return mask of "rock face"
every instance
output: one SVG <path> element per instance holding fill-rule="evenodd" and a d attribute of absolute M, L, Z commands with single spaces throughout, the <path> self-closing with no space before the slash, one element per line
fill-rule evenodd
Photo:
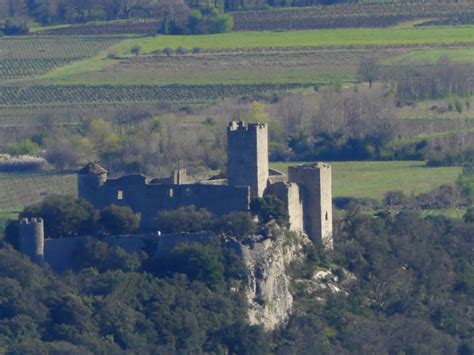
<path fill-rule="evenodd" d="M 248 282 L 246 291 L 249 307 L 249 323 L 255 325 L 262 325 L 265 329 L 270 331 L 285 323 L 288 319 L 293 305 L 293 297 L 290 292 L 291 279 L 288 268 L 291 262 L 303 257 L 303 246 L 311 241 L 303 234 L 290 233 L 275 227 L 272 233 L 273 237 L 253 244 L 249 246 L 243 244 L 242 251 L 244 261 L 248 269 Z"/>

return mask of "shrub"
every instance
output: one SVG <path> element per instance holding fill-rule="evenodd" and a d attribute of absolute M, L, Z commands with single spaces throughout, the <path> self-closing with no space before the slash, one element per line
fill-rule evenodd
<path fill-rule="evenodd" d="M 117 59 L 120 57 L 116 54 L 118 53 L 112 52 L 108 52 L 107 54 L 107 58 L 110 59 Z"/>
<path fill-rule="evenodd" d="M 201 281 L 206 283 L 209 287 L 220 287 L 224 282 L 224 268 L 222 252 L 219 247 L 211 245 L 207 245 L 199 243 L 180 243 L 172 248 L 171 250 L 157 260 L 152 267 L 154 272 L 159 274 L 170 275 L 177 273 L 185 274 L 191 280 Z"/>
<path fill-rule="evenodd" d="M 403 205 L 406 201 L 407 200 L 403 193 L 403 191 L 398 190 L 396 191 L 389 191 L 385 193 L 384 200 L 384 204 L 387 206 L 398 206 Z"/>
<path fill-rule="evenodd" d="M 139 45 L 134 45 L 131 49 L 131 53 L 133 54 L 137 57 L 141 51 L 141 46 Z"/>
<path fill-rule="evenodd" d="M 29 139 L 25 139 L 20 142 L 16 144 L 11 145 L 8 149 L 8 154 L 9 154 L 13 156 L 26 155 L 32 155 L 38 152 L 40 148 L 39 145 L 33 142 Z"/>
<path fill-rule="evenodd" d="M 463 220 L 467 223 L 473 223 L 474 221 L 474 208 L 470 207 L 472 208 L 468 208 L 466 212 L 463 216 Z"/>
<path fill-rule="evenodd" d="M 233 236 L 239 239 L 243 239 L 249 235 L 255 233 L 256 229 L 256 225 L 249 214 L 245 212 L 233 212 L 225 215 L 219 218 L 216 223 L 214 229 L 217 232 L 219 232 Z"/>
<path fill-rule="evenodd" d="M 173 49 L 168 47 L 167 47 L 163 49 L 163 53 L 167 56 L 169 57 L 170 56 L 173 54 Z"/>
<path fill-rule="evenodd" d="M 463 109 L 462 104 L 459 98 L 457 96 L 454 100 L 454 106 L 456 110 L 458 113 L 462 113 Z"/>
<path fill-rule="evenodd" d="M 114 247 L 109 245 L 105 242 L 89 237 L 79 244 L 76 252 L 73 258 L 73 263 L 76 269 L 96 268 L 99 272 L 104 272 L 108 270 L 121 270 L 125 272 L 130 272 L 140 270 L 142 260 L 146 254 L 142 253 L 128 253 L 119 247 Z"/>
<path fill-rule="evenodd" d="M 188 51 L 185 47 L 181 46 L 180 46 L 176 48 L 176 52 L 177 54 L 182 55 L 186 54 Z"/>
<path fill-rule="evenodd" d="M 261 198 L 257 198 L 251 201 L 251 212 L 258 216 L 259 220 L 263 223 L 267 223 L 272 220 L 274 220 L 281 225 L 287 226 L 289 217 L 287 208 L 283 202 L 275 196 L 271 195 Z"/>
<path fill-rule="evenodd" d="M 193 47 L 192 49 L 192 53 L 196 54 L 201 52 L 202 51 L 201 47 Z"/>
<path fill-rule="evenodd" d="M 114 205 L 110 205 L 100 212 L 100 222 L 106 231 L 111 234 L 130 234 L 138 230 L 140 223 L 141 217 L 139 214 L 135 214 L 130 207 L 126 207 Z"/>
<path fill-rule="evenodd" d="M 29 29 L 27 23 L 23 21 L 16 19 L 8 19 L 5 24 L 4 26 L 3 33 L 6 35 L 24 35 L 28 33 Z"/>
<path fill-rule="evenodd" d="M 196 209 L 193 205 L 185 207 L 181 207 L 176 210 L 171 210 L 159 211 L 155 219 L 155 223 L 160 231 L 166 233 L 189 232 L 198 232 L 210 229 L 213 222 L 213 217 L 211 213 L 204 209 Z"/>

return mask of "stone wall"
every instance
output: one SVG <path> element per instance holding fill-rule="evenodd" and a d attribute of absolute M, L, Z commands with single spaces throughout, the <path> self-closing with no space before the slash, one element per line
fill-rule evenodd
<path fill-rule="evenodd" d="M 332 237 L 332 187 L 331 166 L 323 163 L 311 164 L 293 167 L 289 167 L 289 181 L 294 182 L 298 184 L 302 195 L 303 205 L 303 216 L 304 230 L 309 235 L 312 240 L 321 242 L 327 248 L 332 248 L 333 244 Z"/>
<path fill-rule="evenodd" d="M 299 232 L 304 231 L 303 216 L 303 202 L 299 187 L 296 183 L 281 182 L 277 182 L 269 185 L 265 193 L 273 195 L 280 199 L 288 207 L 289 223 L 289 227 L 291 231 Z"/>
<path fill-rule="evenodd" d="M 78 196 L 87 198 L 95 207 L 100 209 L 112 204 L 131 207 L 136 213 L 140 213 L 142 217 L 141 229 L 146 231 L 154 229 L 154 221 L 157 211 L 164 210 L 171 210 L 190 205 L 206 209 L 212 213 L 219 215 L 237 211 L 245 211 L 249 209 L 250 199 L 250 191 L 248 186 L 238 187 L 223 185 L 191 184 L 151 184 L 144 175 L 129 175 L 116 179 L 109 179 L 104 183 L 88 189 L 95 190 L 93 197 L 85 196 Z"/>

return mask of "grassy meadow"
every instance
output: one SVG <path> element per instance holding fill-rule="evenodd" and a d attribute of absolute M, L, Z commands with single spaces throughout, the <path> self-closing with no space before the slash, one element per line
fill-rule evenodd
<path fill-rule="evenodd" d="M 332 162 L 333 188 L 333 197 L 342 197 L 370 198 L 381 200 L 387 191 L 401 190 L 407 195 L 418 194 L 428 192 L 444 184 L 454 184 L 461 171 L 461 167 L 451 167 L 429 168 L 421 161 L 388 161 L 376 162 L 372 161 L 368 162 Z M 271 167 L 287 174 L 288 166 L 301 164 L 300 163 L 271 163 Z"/>
<path fill-rule="evenodd" d="M 181 46 L 189 48 L 198 47 L 205 49 L 219 49 L 268 48 L 303 47 L 352 46 L 372 46 L 434 44 L 469 43 L 474 43 L 474 26 L 459 26 L 455 27 L 445 26 L 447 27 L 377 28 L 324 29 L 318 30 L 270 32 L 235 32 L 219 34 L 192 36 L 162 35 L 153 37 L 125 40 L 114 47 L 121 54 L 129 53 L 130 48 L 135 45 L 141 45 L 143 54 L 149 53 L 169 47 L 174 48 Z"/>

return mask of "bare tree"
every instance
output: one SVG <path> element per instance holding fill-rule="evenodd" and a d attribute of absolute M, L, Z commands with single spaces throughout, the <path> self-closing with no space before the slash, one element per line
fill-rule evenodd
<path fill-rule="evenodd" d="M 364 81 L 368 82 L 369 84 L 369 88 L 372 88 L 373 82 L 374 81 L 378 78 L 379 72 L 378 66 L 375 59 L 371 57 L 363 58 L 359 66 L 358 73 L 359 77 Z"/>

